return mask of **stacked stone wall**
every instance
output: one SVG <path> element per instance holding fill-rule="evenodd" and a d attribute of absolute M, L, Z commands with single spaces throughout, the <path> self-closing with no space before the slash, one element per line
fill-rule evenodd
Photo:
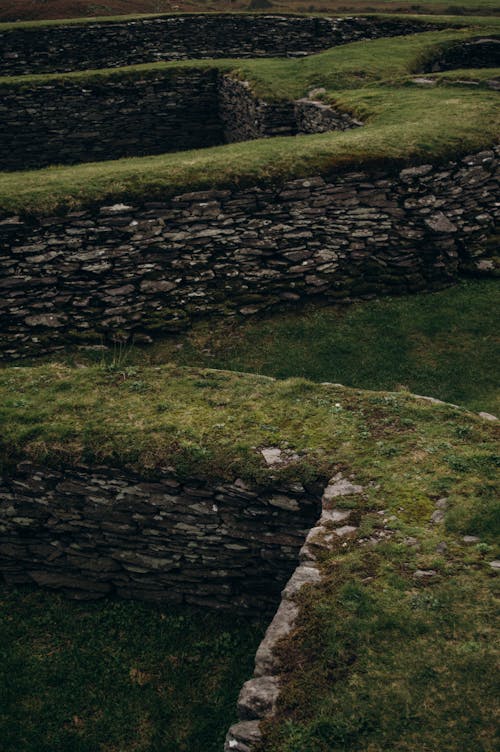
<path fill-rule="evenodd" d="M 3 252 L 0 261 L 0 352 L 7 358 L 57 349 L 68 343 L 99 344 L 119 336 L 146 342 L 159 333 L 182 331 L 197 318 L 218 315 L 253 315 L 276 307 L 309 300 L 330 302 L 435 289 L 452 282 L 463 270 L 489 270 L 487 239 L 494 235 L 499 216 L 498 195 L 499 173 L 497 148 L 441 165 L 420 165 L 399 171 L 362 169 L 328 177 L 318 175 L 273 186 L 256 186 L 182 194 L 173 198 L 100 206 L 47 217 L 0 215 L 0 242 Z"/>
<path fill-rule="evenodd" d="M 41 84 L 18 86 L 0 85 L 0 129 L 3 135 L 0 144 L 0 168 L 6 170 L 33 169 L 55 164 L 67 164 L 148 155 L 194 148 L 201 148 L 223 143 L 223 129 L 218 110 L 218 87 L 219 75 L 217 71 L 190 69 L 168 74 L 145 75 L 132 78 L 100 77 L 80 82 L 73 79 L 53 81 Z"/>
<path fill-rule="evenodd" d="M 34 584 L 59 590 L 78 599 L 95 598 L 115 594 L 122 597 L 161 602 L 173 602 L 236 610 L 272 611 L 279 600 L 280 591 L 296 565 L 299 550 L 320 509 L 321 487 L 306 489 L 298 483 L 287 486 L 249 486 L 237 479 L 232 483 L 217 483 L 197 479 L 181 480 L 167 470 L 149 481 L 133 473 L 109 467 L 82 467 L 60 471 L 23 462 L 0 481 L 0 575 L 7 584 Z"/>
<path fill-rule="evenodd" d="M 207 15 L 170 16 L 122 21 L 66 25 L 62 24 L 19 28 L 0 29 L 0 76 L 126 66 L 140 63 L 197 58 L 299 56 L 315 53 L 334 46 L 360 40 L 414 33 L 435 28 L 432 24 L 412 20 L 369 18 L 323 18 L 268 15 Z"/>
<path fill-rule="evenodd" d="M 18 86 L 0 85 L 0 170 L 21 170 L 45 167 L 54 164 L 71 164 L 146 155 L 213 146 L 224 143 L 280 135 L 291 135 L 347 129 L 362 124 L 349 116 L 321 103 L 304 99 L 296 102 L 266 102 L 255 97 L 247 83 L 213 69 L 202 70 L 194 68 L 127 76 L 91 77 L 83 82 L 70 78 Z"/>
<path fill-rule="evenodd" d="M 362 122 L 349 115 L 319 101 L 304 98 L 296 101 L 288 101 L 268 102 L 254 95 L 249 83 L 230 76 L 222 76 L 219 90 L 219 106 L 224 129 L 224 140 L 229 143 L 269 137 L 302 135 L 337 130 L 345 130 L 361 126 Z"/>

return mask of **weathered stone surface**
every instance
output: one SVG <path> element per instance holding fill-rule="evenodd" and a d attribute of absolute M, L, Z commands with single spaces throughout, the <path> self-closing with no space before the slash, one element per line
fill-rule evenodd
<path fill-rule="evenodd" d="M 344 477 L 340 473 L 330 480 L 328 485 L 325 489 L 323 495 L 323 503 L 325 508 L 328 509 L 331 502 L 338 497 L 361 494 L 363 491 L 363 487 L 353 483 Z M 334 521 L 338 521 L 342 519 L 337 516 Z M 331 517 L 332 521 L 335 518 Z M 349 512 L 346 513 L 348 516 Z"/>
<path fill-rule="evenodd" d="M 243 721 L 232 726 L 229 731 L 225 741 L 224 752 L 252 752 L 261 740 L 262 736 L 259 726 L 259 721 Z"/>
<path fill-rule="evenodd" d="M 248 680 L 243 686 L 238 699 L 238 713 L 241 720 L 254 720 L 263 718 L 274 714 L 276 703 L 279 693 L 279 677 L 265 676 Z"/>
<path fill-rule="evenodd" d="M 406 34 L 433 29 L 433 24 L 409 19 L 382 19 L 371 17 L 345 18 L 303 17 L 280 15 L 228 15 L 181 15 L 108 22 L 66 25 L 62 24 L 0 31 L 0 45 L 3 51 L 0 67 L 0 75 L 4 75 L 118 67 L 140 63 L 196 58 L 301 56 L 353 41 Z"/>
<path fill-rule="evenodd" d="M 274 650 L 279 640 L 288 635 L 293 628 L 298 614 L 298 606 L 292 601 L 287 599 L 283 599 L 271 623 L 266 632 L 266 634 L 257 651 L 255 663 L 255 676 L 258 677 L 276 674 L 279 670 L 279 665 Z"/>
<path fill-rule="evenodd" d="M 187 194 L 162 202 L 151 202 L 110 212 L 108 205 L 59 216 L 18 221 L 18 217 L 0 214 L 0 241 L 3 251 L 0 261 L 0 353 L 7 358 L 60 347 L 66 342 L 93 343 L 112 340 L 118 328 L 122 336 L 141 341 L 162 332 L 179 332 L 199 317 L 234 314 L 250 307 L 254 313 L 310 299 L 326 302 L 440 288 L 457 278 L 462 270 L 469 271 L 491 254 L 484 241 L 494 233 L 500 212 L 498 199 L 498 149 L 445 167 L 422 166 L 401 177 L 389 170 L 350 172 L 330 177 L 312 176 L 264 190 L 258 186 Z M 456 233 L 436 232 L 427 225 L 430 205 L 426 198 L 446 217 L 452 217 Z"/>
<path fill-rule="evenodd" d="M 122 470 L 104 467 L 68 469 L 65 474 L 22 461 L 12 473 L 5 473 L 0 483 L 0 577 L 17 577 L 65 592 L 73 597 L 99 597 L 107 593 L 153 601 L 198 603 L 210 607 L 262 612 L 275 610 L 282 588 L 295 568 L 305 535 L 319 514 L 320 500 L 296 483 L 289 487 L 250 487 L 239 479 L 227 484 L 209 484 L 198 479 L 180 481 L 170 470 L 162 473 L 153 481 Z"/>

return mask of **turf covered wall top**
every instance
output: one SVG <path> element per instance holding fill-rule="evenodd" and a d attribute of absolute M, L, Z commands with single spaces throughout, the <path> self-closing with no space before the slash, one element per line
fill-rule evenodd
<path fill-rule="evenodd" d="M 182 194 L 171 199 L 104 205 L 59 216 L 37 218 L 0 214 L 0 234 L 5 251 L 1 267 L 1 352 L 11 357 L 43 349 L 57 349 L 67 342 L 101 342 L 107 338 L 130 337 L 146 342 L 158 332 L 184 329 L 196 317 L 216 314 L 251 315 L 282 304 L 318 298 L 329 301 L 432 289 L 452 281 L 461 270 L 491 268 L 484 242 L 493 234 L 498 212 L 498 151 L 489 150 L 443 166 L 426 164 L 396 172 L 392 169 L 353 171 L 326 179 L 318 175 L 269 187 L 258 186 Z"/>

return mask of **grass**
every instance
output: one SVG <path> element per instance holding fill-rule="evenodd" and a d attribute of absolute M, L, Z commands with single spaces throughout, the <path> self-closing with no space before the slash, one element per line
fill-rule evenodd
<path fill-rule="evenodd" d="M 333 12 L 337 16 L 358 14 L 369 15 L 382 13 L 401 14 L 436 14 L 451 13 L 459 15 L 468 14 L 495 14 L 499 8 L 494 0 L 462 0 L 459 5 L 454 6 L 445 0 L 422 0 L 418 5 L 409 0 L 352 0 L 348 3 L 344 0 L 318 0 L 316 4 L 307 8 L 297 0 L 289 0 L 283 3 L 274 2 L 270 8 L 263 10 L 252 10 L 246 2 L 231 2 L 216 0 L 207 4 L 206 0 L 192 1 L 180 0 L 173 8 L 168 2 L 156 0 L 150 3 L 150 8 L 144 7 L 148 4 L 139 0 L 136 4 L 137 8 L 123 6 L 125 0 L 109 0 L 103 5 L 93 2 L 86 5 L 80 0 L 46 0 L 42 13 L 38 6 L 27 7 L 29 0 L 14 0 L 8 9 L 0 9 L 0 17 L 5 18 L 13 16 L 24 20 L 7 20 L 0 24 L 0 31 L 19 28 L 34 28 L 56 25 L 101 23 L 153 18 L 176 15 L 227 13 L 257 15 L 261 14 L 284 13 L 296 15 L 328 15 Z M 118 5 L 117 13 L 108 12 Z"/>
<path fill-rule="evenodd" d="M 411 752 L 422 750 L 452 752 L 474 749 L 491 752 L 497 749 L 497 685 L 494 668 L 499 655 L 495 642 L 497 610 L 494 576 L 487 564 L 494 550 L 483 542 L 470 549 L 441 529 L 437 532 L 424 528 L 412 529 L 413 547 L 404 542 L 409 527 L 396 520 L 393 540 L 373 548 L 338 553 L 325 563 L 326 579 L 322 587 L 304 597 L 301 625 L 281 652 L 288 673 L 281 699 L 279 716 L 266 727 L 264 752 Z M 421 585 L 412 574 L 422 568 L 435 570 L 431 583 Z"/>
<path fill-rule="evenodd" d="M 113 367 L 71 368 L 60 365 L 4 369 L 0 375 L 3 462 L 22 455 L 65 465 L 83 459 L 150 468 L 172 462 L 180 472 L 266 478 L 257 447 L 275 445 L 297 450 L 301 459 L 285 472 L 288 479 L 325 479 L 338 470 L 351 474 L 366 487 L 362 497 L 342 499 L 342 506 L 353 507 L 361 539 L 382 530 L 391 537 L 373 547 L 352 543 L 337 546 L 321 561 L 325 579 L 319 589 L 303 591 L 299 626 L 281 648 L 284 678 L 278 718 L 267 724 L 263 752 L 384 752 L 388 750 L 458 752 L 470 748 L 494 752 L 494 607 L 491 561 L 497 556 L 500 510 L 498 502 L 498 426 L 455 408 L 422 403 L 402 393 L 365 392 L 293 379 L 281 382 L 251 375 L 168 367 L 123 368 L 118 361 Z M 197 685 L 208 667 L 211 688 L 202 687 L 201 697 L 217 697 L 220 676 L 249 674 L 214 644 L 210 625 L 183 652 L 186 622 L 162 621 L 137 605 L 137 617 L 122 606 L 80 607 L 77 613 L 39 593 L 20 599 L 16 593 L 3 596 L 3 667 L 7 678 L 2 707 L 7 708 L 7 751 L 95 750 L 102 735 L 111 735 L 108 749 L 138 749 L 145 752 L 208 749 L 218 731 L 210 708 L 198 702 Z M 192 671 L 171 673 L 171 655 L 200 656 Z M 437 526 L 429 524 L 437 499 L 447 498 L 446 520 Z M 416 570 L 433 571 L 429 582 L 415 579 Z M 478 535 L 479 543 L 465 545 L 463 535 Z M 171 681 L 182 683 L 181 692 L 167 689 Z M 125 746 L 125 734 L 141 741 Z"/>
<path fill-rule="evenodd" d="M 435 89 L 402 85 L 434 50 L 454 40 L 469 38 L 478 32 L 468 28 L 464 30 L 448 30 L 347 45 L 301 60 L 221 61 L 226 69 L 230 63 L 236 72 L 250 79 L 257 94 L 272 98 L 301 96 L 312 87 L 323 85 L 328 89 L 324 97 L 365 120 L 365 127 L 341 133 L 337 132 L 307 136 L 266 139 L 187 152 L 14 173 L 0 174 L 0 207 L 7 212 L 49 213 L 105 201 L 132 201 L 157 196 L 163 199 L 176 193 L 219 186 L 242 186 L 256 182 L 271 183 L 316 173 L 331 173 L 362 164 L 381 164 L 398 166 L 421 160 L 441 160 L 489 146 L 498 139 L 498 95 L 493 91 L 442 85 Z M 131 69 L 130 75 L 144 75 L 145 67 L 135 73 Z M 171 74 L 174 66 L 164 69 Z M 482 30 L 496 28 L 490 24 Z M 215 65 L 212 60 L 203 65 Z"/>
<path fill-rule="evenodd" d="M 112 601 L 80 604 L 40 591 L 0 588 L 0 735 L 2 752 L 116 752 L 121 749 L 139 752 L 220 752 L 228 726 L 234 721 L 236 699 L 241 685 L 251 673 L 254 654 L 265 625 L 229 615 L 202 612 L 179 607 L 157 608 L 135 603 Z"/>
<path fill-rule="evenodd" d="M 495 412 L 499 405 L 493 378 L 496 360 L 495 282 L 475 281 L 438 293 L 359 304 L 344 308 L 315 308 L 242 323 L 200 325 L 183 341 L 161 343 L 148 350 L 118 350 L 92 366 L 80 353 L 60 362 L 0 369 L 0 465 L 6 467 L 22 457 L 61 466 L 84 462 L 136 467 L 147 476 L 163 465 L 174 465 L 180 475 L 268 481 L 270 473 L 258 450 L 267 445 L 296 451 L 300 459 L 274 475 L 302 481 L 325 480 L 340 470 L 365 485 L 364 496 L 341 501 L 353 508 L 361 540 L 381 532 L 389 536 L 375 546 L 352 541 L 336 548 L 322 559 L 324 579 L 321 587 L 303 590 L 299 626 L 281 647 L 284 681 L 277 717 L 266 725 L 263 752 L 492 752 L 496 750 L 495 717 L 494 573 L 488 563 L 499 556 L 498 426 L 462 409 L 415 400 L 404 388 Z M 112 602 L 77 605 L 40 591 L 0 591 L 0 735 L 2 752 L 175 752 L 220 751 L 240 683 L 249 676 L 261 625 L 247 625 L 230 617 Z M 402 163 L 419 159 L 441 159 L 490 144 L 497 136 L 495 93 L 452 87 L 461 72 L 449 73 L 436 90 L 421 90 L 408 82 L 432 47 L 471 33 L 454 30 L 342 48 L 300 61 L 250 61 L 231 63 L 266 97 L 298 96 L 314 85 L 326 84 L 327 98 L 367 119 L 366 128 L 351 133 L 265 141 L 188 153 L 0 177 L 1 207 L 45 212 L 108 198 L 164 195 L 188 188 L 275 178 L 369 162 Z M 444 523 L 429 523 L 437 500 L 447 498 Z M 363 387 L 404 391 L 367 391 L 312 381 L 339 381 Z M 414 577 L 417 569 L 434 572 L 425 581 Z M 478 535 L 479 542 L 466 546 L 463 535 Z M 483 81 L 496 72 L 473 72 Z M 237 373 L 251 369 L 267 375 Z"/>
<path fill-rule="evenodd" d="M 434 434 L 448 436 L 462 419 L 480 439 L 496 428 L 458 408 L 430 406 L 405 394 L 363 392 L 339 386 L 324 387 L 302 379 L 279 381 L 257 375 L 173 366 L 91 366 L 74 368 L 56 364 L 4 369 L 0 372 L 1 420 L 4 427 L 0 448 L 0 460 L 4 466 L 22 456 L 59 465 L 83 461 L 135 466 L 145 473 L 170 463 L 186 476 L 196 468 L 196 474 L 232 479 L 239 476 L 265 480 L 269 473 L 258 448 L 264 446 L 290 446 L 300 455 L 290 472 L 299 479 L 330 477 L 340 461 L 353 468 L 371 465 L 375 439 L 382 423 L 408 418 L 412 428 L 401 432 L 413 452 L 413 442 L 426 441 Z M 388 444 L 399 440 L 398 431 Z M 372 404 L 380 405 L 373 414 Z"/>
<path fill-rule="evenodd" d="M 120 356 L 125 368 L 147 363 L 154 366 L 174 362 L 179 365 L 251 372 L 279 378 L 301 377 L 318 382 L 334 382 L 365 389 L 405 389 L 418 394 L 426 394 L 476 410 L 500 414 L 500 402 L 497 375 L 500 370 L 498 324 L 499 313 L 498 282 L 494 280 L 471 280 L 442 291 L 395 298 L 387 298 L 341 306 L 325 306 L 309 305 L 293 311 L 277 313 L 252 320 L 223 320 L 198 323 L 188 334 L 161 340 L 146 348 L 126 346 Z M 88 364 L 97 358 L 111 363 L 117 356 L 112 349 L 107 355 L 70 351 L 64 360 L 71 365 Z"/>

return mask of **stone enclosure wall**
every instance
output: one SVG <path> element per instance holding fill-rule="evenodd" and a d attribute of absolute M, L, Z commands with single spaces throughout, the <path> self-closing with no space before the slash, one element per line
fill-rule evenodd
<path fill-rule="evenodd" d="M 195 58 L 300 56 L 321 51 L 330 47 L 359 40 L 413 33 L 434 28 L 432 24 L 409 20 L 370 18 L 323 18 L 265 15 L 181 15 L 123 21 L 65 25 L 61 24 L 20 28 L 0 29 L 0 75 L 14 75 L 126 66 L 141 63 Z"/>
<path fill-rule="evenodd" d="M 7 584 L 33 583 L 57 589 L 77 599 L 94 598 L 114 594 L 128 598 L 191 604 L 236 610 L 273 611 L 278 603 L 280 591 L 296 565 L 300 546 L 320 513 L 321 486 L 306 488 L 297 484 L 285 487 L 274 485 L 250 487 L 237 479 L 232 483 L 211 483 L 197 479 L 180 481 L 172 472 L 164 472 L 151 481 L 119 469 L 105 467 L 66 469 L 62 472 L 23 461 L 0 481 L 0 575 Z"/>
<path fill-rule="evenodd" d="M 68 77 L 41 83 L 17 85 L 0 84 L 0 170 L 19 170 L 39 168 L 53 164 L 65 164 L 114 159 L 206 147 L 229 142 L 280 135 L 293 135 L 354 127 L 362 124 L 349 116 L 321 103 L 305 99 L 297 102 L 265 102 L 255 97 L 247 83 L 213 69 L 181 68 L 177 70 L 152 72 L 131 76 L 93 76 L 82 82 Z"/>
<path fill-rule="evenodd" d="M 426 62 L 423 69 L 426 72 L 431 72 L 444 71 L 463 68 L 493 68 L 500 67 L 500 37 L 496 37 L 471 40 L 466 42 L 454 43 L 445 47 L 436 55 Z"/>
<path fill-rule="evenodd" d="M 422 165 L 398 171 L 367 169 L 326 177 L 293 180 L 276 186 L 259 186 L 183 194 L 170 199 L 100 206 L 48 217 L 0 215 L 0 245 L 4 249 L 0 262 L 0 351 L 5 359 L 59 348 L 68 343 L 101 343 L 109 339 L 132 337 L 137 342 L 148 341 L 158 333 L 181 331 L 196 318 L 211 315 L 252 315 L 278 306 L 313 299 L 330 302 L 431 289 L 446 285 L 465 269 L 489 270 L 484 241 L 493 234 L 498 217 L 499 148 L 439 166 Z"/>

